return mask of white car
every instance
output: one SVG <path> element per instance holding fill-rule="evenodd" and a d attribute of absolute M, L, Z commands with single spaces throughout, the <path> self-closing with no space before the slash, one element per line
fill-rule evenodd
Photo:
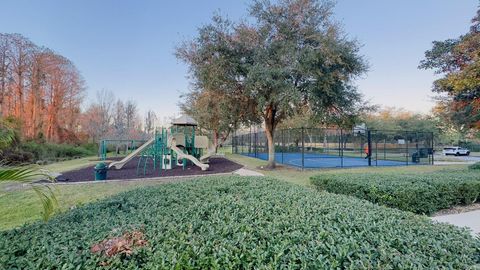
<path fill-rule="evenodd" d="M 468 149 L 459 147 L 445 147 L 442 152 L 443 152 L 444 155 L 453 155 L 457 156 L 464 155 L 468 156 L 470 155 L 470 151 Z"/>

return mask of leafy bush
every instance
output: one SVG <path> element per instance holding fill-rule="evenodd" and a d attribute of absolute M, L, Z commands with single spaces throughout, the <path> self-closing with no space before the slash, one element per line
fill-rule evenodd
<path fill-rule="evenodd" d="M 470 268 L 480 263 L 480 240 L 474 238 L 465 230 L 449 225 L 435 223 L 423 216 L 375 205 L 366 201 L 345 196 L 321 192 L 267 178 L 231 177 L 211 177 L 193 181 L 137 189 L 60 214 L 46 223 L 37 223 L 0 233 L 0 264 L 9 269 L 233 269 L 307 268 L 312 269 L 405 269 L 438 268 L 463 269 Z M 146 244 L 110 257 L 94 251 L 98 243 L 110 242 L 133 231 L 140 231 Z"/>
<path fill-rule="evenodd" d="M 477 162 L 469 166 L 469 169 L 472 170 L 480 170 L 480 162 Z"/>
<path fill-rule="evenodd" d="M 0 153 L 1 153 L 5 150 L 6 150 L 10 149 L 13 144 L 19 141 L 20 123 L 16 119 L 11 117 L 6 117 L 8 118 L 2 119 L 0 117 Z"/>
<path fill-rule="evenodd" d="M 39 161 L 43 163 L 47 161 L 53 161 L 53 162 L 62 160 L 82 157 L 91 156 L 96 154 L 96 149 L 90 145 L 82 146 L 78 146 L 63 144 L 54 144 L 30 142 L 25 142 L 11 147 L 1 152 L 0 153 L 0 160 L 1 160 L 10 164 L 18 164 L 33 163 Z"/>
<path fill-rule="evenodd" d="M 93 150 L 91 146 L 87 146 L 90 148 L 86 148 L 82 146 L 78 146 L 63 144 L 47 144 L 49 143 L 41 144 L 33 142 L 26 142 L 21 145 L 21 149 L 32 154 L 35 160 L 55 160 L 63 158 L 68 159 L 78 157 L 82 157 L 94 155 L 97 153 Z"/>
<path fill-rule="evenodd" d="M 478 173 L 464 170 L 458 170 L 452 171 L 442 170 L 442 171 L 423 173 L 377 173 L 377 172 L 357 174 L 352 173 L 338 174 L 322 174 L 311 178 L 312 183 L 320 189 L 333 193 L 350 195 L 376 203 L 416 213 L 425 214 L 430 214 L 436 211 L 458 205 L 466 205 L 474 203 L 479 199 L 480 191 L 480 178 Z"/>
<path fill-rule="evenodd" d="M 34 157 L 33 157 L 32 153 L 21 150 L 23 149 L 14 148 L 10 148 L 10 149 L 2 151 L 0 158 L 1 162 L 5 162 L 9 164 L 17 164 L 17 165 L 30 163 L 32 162 Z"/>

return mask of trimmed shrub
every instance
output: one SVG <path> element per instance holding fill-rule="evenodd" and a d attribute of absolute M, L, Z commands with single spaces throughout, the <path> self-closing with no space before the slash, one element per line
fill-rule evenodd
<path fill-rule="evenodd" d="M 465 170 L 445 171 L 422 173 L 378 173 L 378 172 L 355 174 L 351 173 L 339 174 L 324 174 L 312 177 L 311 181 L 318 189 L 338 194 L 344 194 L 353 196 L 383 205 L 421 214 L 430 214 L 442 209 L 448 208 L 458 205 L 467 205 L 478 201 L 480 194 L 480 177 L 478 173 Z"/>
<path fill-rule="evenodd" d="M 351 197 L 320 192 L 311 189 L 266 178 L 232 176 L 228 177 L 210 177 L 197 180 L 137 189 L 60 214 L 46 223 L 37 223 L 0 233 L 0 264 L 7 269 L 251 269 L 442 269 L 471 269 L 480 263 L 480 240 L 472 237 L 468 231 L 449 225 L 436 223 L 423 216 L 384 207 Z M 141 232 L 143 245 L 132 246 L 111 257 L 95 251 L 97 245 L 115 240 L 136 231 Z"/>

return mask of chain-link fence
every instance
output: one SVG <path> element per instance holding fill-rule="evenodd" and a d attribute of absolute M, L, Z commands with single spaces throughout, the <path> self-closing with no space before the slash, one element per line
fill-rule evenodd
<path fill-rule="evenodd" d="M 343 167 L 378 166 L 388 166 L 433 164 L 433 132 L 373 130 L 355 130 L 303 128 L 289 129 L 277 130 L 274 135 L 275 159 L 277 163 L 304 168 Z M 252 157 L 268 160 L 268 144 L 264 130 L 257 132 L 249 132 L 233 136 L 232 143 L 232 152 Z"/>

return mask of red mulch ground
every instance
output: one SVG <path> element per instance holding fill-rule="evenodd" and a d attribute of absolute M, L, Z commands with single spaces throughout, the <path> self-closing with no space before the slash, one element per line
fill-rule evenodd
<path fill-rule="evenodd" d="M 210 158 L 210 166 L 207 171 L 203 171 L 198 167 L 190 163 L 184 170 L 182 167 L 176 167 L 170 170 L 163 170 L 160 172 L 159 170 L 153 171 L 152 161 L 150 159 L 147 168 L 145 176 L 143 173 L 143 161 L 141 165 L 140 174 L 137 176 L 137 166 L 139 158 L 134 158 L 121 169 L 117 170 L 113 168 L 107 171 L 107 180 L 131 179 L 135 179 L 159 177 L 185 176 L 194 175 L 206 175 L 233 172 L 243 167 L 243 166 L 224 158 Z M 94 171 L 93 166 L 63 173 L 58 179 L 58 182 L 73 182 L 94 181 Z"/>

